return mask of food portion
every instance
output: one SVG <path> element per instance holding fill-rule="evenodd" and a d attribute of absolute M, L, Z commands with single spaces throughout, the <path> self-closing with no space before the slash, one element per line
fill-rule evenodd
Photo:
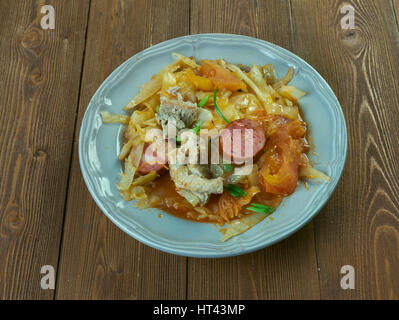
<path fill-rule="evenodd" d="M 224 155 L 229 159 L 231 158 L 234 163 L 239 165 L 253 158 L 262 150 L 265 145 L 266 141 L 265 133 L 263 127 L 256 121 L 244 118 L 245 119 L 239 119 L 229 123 L 225 129 L 221 131 L 220 138 L 221 148 Z M 249 134 L 245 134 L 247 131 Z"/>
<path fill-rule="evenodd" d="M 125 125 L 124 143 L 118 158 L 125 166 L 117 186 L 125 201 L 138 200 L 133 203 L 140 208 L 157 208 L 182 218 L 194 221 L 215 223 L 225 228 L 222 242 L 246 231 L 261 221 L 278 207 L 283 198 L 294 193 L 301 179 L 318 179 L 329 181 L 328 177 L 311 166 L 307 157 L 309 146 L 306 136 L 308 126 L 301 116 L 298 100 L 306 94 L 289 83 L 295 74 L 292 68 L 279 80 L 272 65 L 253 66 L 235 65 L 221 59 L 215 61 L 207 60 L 199 61 L 174 53 L 175 61 L 161 70 L 143 85 L 139 93 L 124 108 L 131 115 L 118 115 L 102 112 L 103 121 L 107 123 L 120 123 Z"/>

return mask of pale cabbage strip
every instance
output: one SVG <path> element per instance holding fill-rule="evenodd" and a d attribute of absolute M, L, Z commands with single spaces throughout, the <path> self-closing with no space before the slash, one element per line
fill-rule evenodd
<path fill-rule="evenodd" d="M 189 58 L 177 53 L 172 53 L 172 56 L 179 58 L 171 64 L 165 67 L 152 79 L 148 82 L 142 86 L 139 92 L 123 109 L 126 110 L 130 110 L 134 108 L 139 104 L 143 102 L 161 90 L 163 83 L 165 87 L 165 81 L 169 81 L 173 80 L 172 73 L 178 69 L 182 63 L 194 69 L 199 69 L 200 67 L 197 63 Z M 164 77 L 165 73 L 168 76 Z"/>
<path fill-rule="evenodd" d="M 296 119 L 298 116 L 298 108 L 295 106 L 287 106 L 274 102 L 272 96 L 276 94 L 276 91 L 270 86 L 266 82 L 259 68 L 254 64 L 249 72 L 249 76 L 237 66 L 226 62 L 222 62 L 229 70 L 233 72 L 253 90 L 264 107 L 268 114 L 280 115 L 285 116 L 291 119 Z M 278 82 L 279 94 L 293 101 L 297 102 L 298 99 L 305 95 L 305 92 L 301 91 L 293 86 L 284 86 L 292 79 L 293 73 L 293 69 L 291 66 L 286 75 Z"/>
<path fill-rule="evenodd" d="M 263 66 L 262 65 L 262 70 L 267 83 L 273 85 L 275 82 L 276 84 L 277 79 L 274 67 L 272 64 L 267 64 Z"/>
<path fill-rule="evenodd" d="M 201 128 L 206 128 L 208 124 L 212 122 L 213 118 L 213 115 L 211 111 L 207 109 L 203 108 L 200 108 L 199 117 L 198 115 L 198 120 L 201 121 Z"/>
<path fill-rule="evenodd" d="M 143 186 L 132 186 L 131 190 L 130 191 L 130 197 L 131 199 L 135 199 L 142 200 L 147 199 L 147 195 Z"/>
<path fill-rule="evenodd" d="M 129 123 L 129 119 L 130 117 L 126 115 L 114 114 L 110 113 L 106 111 L 102 111 L 104 112 L 101 112 L 102 121 L 105 123 L 116 123 L 127 124 Z"/>
<path fill-rule="evenodd" d="M 122 109 L 127 110 L 128 110 L 132 109 L 138 105 L 139 104 L 146 100 L 156 93 L 161 89 L 162 81 L 162 79 L 158 77 L 155 77 L 145 84 L 142 87 L 137 95 Z"/>
<path fill-rule="evenodd" d="M 299 112 L 298 107 L 292 105 L 292 103 L 290 100 L 296 101 L 304 95 L 305 93 L 297 89 L 293 86 L 282 86 L 278 93 L 288 98 L 290 105 L 284 105 L 273 102 L 268 104 L 265 106 L 268 114 L 282 115 L 294 120 L 298 118 L 298 114 Z M 275 95 L 276 91 L 270 86 L 266 82 L 260 69 L 255 65 L 253 65 L 249 73 L 249 75 L 262 92 L 264 92 L 270 96 Z"/>
<path fill-rule="evenodd" d="M 235 236 L 243 233 L 251 228 L 266 218 L 267 214 L 255 213 L 254 214 L 248 215 L 238 220 L 233 220 L 230 224 L 223 236 L 221 240 L 223 242 L 224 242 L 230 239 Z"/>
<path fill-rule="evenodd" d="M 174 72 L 179 68 L 180 64 L 180 60 L 178 60 L 169 65 L 165 67 L 152 79 L 148 82 L 142 86 L 139 92 L 123 109 L 126 110 L 130 110 L 134 108 L 139 104 L 143 102 L 152 96 L 156 93 L 161 89 L 162 85 L 163 76 L 165 72 Z"/>
<path fill-rule="evenodd" d="M 266 93 L 266 94 L 271 95 L 275 93 L 275 91 L 271 86 L 267 85 L 266 81 L 262 73 L 257 65 L 253 64 L 253 65 L 249 73 L 249 75 L 250 77 L 259 88 L 261 90 Z"/>
<path fill-rule="evenodd" d="M 133 133 L 131 138 L 128 142 L 124 144 L 120 153 L 118 157 L 121 161 L 125 159 L 128 155 L 129 154 L 131 149 L 135 142 L 135 140 L 137 137 L 137 133 Z"/>
<path fill-rule="evenodd" d="M 162 84 L 161 86 L 162 92 L 166 92 L 168 89 L 177 85 L 177 80 L 174 74 L 170 72 L 165 72 L 162 78 Z"/>
<path fill-rule="evenodd" d="M 261 90 L 255 83 L 255 82 L 250 79 L 238 66 L 225 62 L 226 67 L 231 71 L 234 73 L 243 81 L 254 91 L 265 108 L 267 108 L 268 104 L 272 103 L 272 99 L 271 96 Z"/>
<path fill-rule="evenodd" d="M 137 167 L 138 167 L 141 159 L 144 147 L 144 141 L 143 143 L 141 139 L 137 139 L 139 140 L 135 140 L 135 144 L 132 148 L 130 154 L 128 158 L 131 158 L 131 160 L 134 166 Z"/>
<path fill-rule="evenodd" d="M 286 97 L 291 100 L 296 102 L 302 97 L 307 94 L 293 86 L 289 86 L 283 85 L 278 91 L 278 93 L 285 97 Z"/>
<path fill-rule="evenodd" d="M 324 181 L 330 182 L 331 180 L 327 175 L 320 171 L 310 166 L 306 166 L 304 167 L 300 167 L 299 172 L 299 176 L 303 178 L 310 179 L 318 179 Z"/>
<path fill-rule="evenodd" d="M 287 85 L 292 79 L 294 75 L 294 71 L 293 67 L 289 67 L 288 71 L 287 72 L 281 79 L 276 82 L 273 86 L 274 89 L 277 90 L 283 85 Z"/>
<path fill-rule="evenodd" d="M 131 186 L 133 182 L 135 174 L 139 165 L 143 150 L 144 146 L 144 142 L 139 142 L 137 145 L 133 146 L 128 157 L 125 160 L 125 166 L 124 171 L 121 175 L 121 177 L 120 181 L 117 185 L 117 188 L 121 191 L 128 191 Z"/>
<path fill-rule="evenodd" d="M 298 107 L 294 106 L 285 106 L 277 103 L 273 103 L 269 105 L 267 109 L 267 113 L 273 115 L 281 115 L 286 117 L 287 118 L 294 120 L 298 118 L 299 111 Z"/>
<path fill-rule="evenodd" d="M 172 55 L 174 57 L 188 66 L 194 69 L 200 70 L 199 69 L 202 67 L 199 65 L 194 61 L 193 60 L 178 53 L 173 52 Z"/>
<path fill-rule="evenodd" d="M 117 188 L 121 191 L 125 191 L 129 189 L 133 181 L 137 168 L 133 165 L 132 158 L 129 156 L 125 161 L 125 169 L 121 176 L 120 182 L 117 184 Z"/>
<path fill-rule="evenodd" d="M 132 183 L 133 186 L 141 186 L 156 179 L 159 176 L 156 171 L 152 171 L 147 174 L 139 177 L 135 179 Z"/>

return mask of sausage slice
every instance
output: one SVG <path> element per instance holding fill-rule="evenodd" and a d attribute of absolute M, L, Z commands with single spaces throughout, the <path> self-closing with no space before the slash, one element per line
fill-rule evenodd
<path fill-rule="evenodd" d="M 220 134 L 220 142 L 223 154 L 225 156 L 231 159 L 236 164 L 241 164 L 256 156 L 265 145 L 266 139 L 264 129 L 256 121 L 248 119 L 239 119 L 230 123 Z"/>
<path fill-rule="evenodd" d="M 140 161 L 139 167 L 138 169 L 140 173 L 145 174 L 146 174 L 152 171 L 160 171 L 164 166 L 167 162 L 166 159 L 166 155 L 162 154 L 155 149 L 154 144 L 147 144 L 144 149 L 144 151 Z"/>

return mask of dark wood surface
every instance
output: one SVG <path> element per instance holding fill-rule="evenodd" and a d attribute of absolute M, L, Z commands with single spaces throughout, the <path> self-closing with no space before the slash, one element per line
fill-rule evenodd
<path fill-rule="evenodd" d="M 334 1 L 330 0 L 151 0 L 72 0 L 66 1 L 0 0 L 0 299 L 345 299 L 399 299 L 399 131 L 399 82 L 397 74 L 399 69 L 399 0 Z M 347 163 L 342 178 L 331 198 L 315 219 L 293 236 L 271 247 L 243 256 L 221 259 L 198 259 L 175 256 L 152 249 L 129 237 L 110 222 L 95 204 L 84 184 L 78 162 L 77 141 L 82 118 L 92 95 L 109 74 L 127 58 L 151 45 L 179 36 L 205 32 L 218 32 L 244 34 L 273 42 L 299 55 L 319 71 L 337 95 L 346 118 L 349 139 Z M 55 6 L 56 30 L 42 30 L 40 8 L 46 4 Z M 42 265 L 53 265 L 56 272 L 55 290 L 43 290 L 40 286 Z M 355 30 L 342 30 L 340 7 L 350 3 L 355 9 Z M 340 268 L 352 264 L 356 273 L 354 290 L 342 290 Z"/>

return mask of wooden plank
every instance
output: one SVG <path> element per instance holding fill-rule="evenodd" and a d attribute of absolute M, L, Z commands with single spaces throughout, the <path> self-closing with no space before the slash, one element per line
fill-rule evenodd
<path fill-rule="evenodd" d="M 397 29 L 399 29 L 399 0 L 392 0 L 393 2 L 393 10 L 395 14 L 396 18 L 395 17 Z"/>
<path fill-rule="evenodd" d="M 0 1 L 0 171 L 0 299 L 53 299 L 54 290 L 43 290 L 40 285 L 41 267 L 47 265 L 57 266 L 69 167 L 78 94 L 87 19 L 88 1 L 75 0 L 66 2 L 50 1 L 18 1 Z M 44 4 L 51 4 L 55 9 L 55 30 L 41 30 L 40 21 L 44 15 L 40 11 Z"/>
<path fill-rule="evenodd" d="M 95 204 L 88 192 L 80 173 L 76 142 L 74 151 L 65 223 L 60 267 L 57 284 L 56 299 L 160 299 L 165 298 L 172 299 L 185 298 L 186 290 L 186 258 L 163 253 L 141 244 L 127 235 L 111 223 Z M 84 113 L 92 95 L 105 78 L 120 64 L 129 57 L 152 44 L 187 34 L 189 30 L 189 2 L 183 0 L 163 1 L 159 0 L 155 1 L 140 0 L 132 1 L 116 1 L 103 0 L 92 2 L 90 13 L 81 95 L 79 106 L 78 125 L 80 125 Z"/>
<path fill-rule="evenodd" d="M 319 290 L 312 222 L 293 236 L 278 244 L 260 251 L 247 255 L 225 259 L 188 259 L 188 299 L 315 299 L 319 298 Z M 292 37 L 289 1 L 229 1 L 226 7 L 226 1 L 207 1 L 191 1 L 191 33 L 216 32 L 237 33 L 257 37 L 277 44 L 291 50 Z"/>
<path fill-rule="evenodd" d="M 320 270 L 321 297 L 325 299 L 397 299 L 399 295 L 399 276 L 397 272 L 399 261 L 399 162 L 397 155 L 399 133 L 396 128 L 399 121 L 399 84 L 397 73 L 399 69 L 398 34 L 391 1 L 348 1 L 342 2 L 332 1 L 292 0 L 292 11 L 296 29 L 296 52 L 316 68 L 331 85 L 341 103 L 346 118 L 349 137 L 348 157 L 342 179 L 335 193 L 315 221 L 316 247 Z M 351 4 L 355 9 L 355 30 L 347 30 L 341 29 L 340 19 L 344 16 L 339 12 L 342 4 Z M 342 290 L 340 286 L 341 270 L 342 265 L 352 265 L 355 269 L 355 290 Z"/>
<path fill-rule="evenodd" d="M 313 243 L 313 227 L 311 223 L 291 237 L 273 246 L 247 255 L 222 259 L 197 259 L 189 258 L 188 265 L 188 299 L 319 299 L 319 287 L 317 275 L 315 252 Z"/>

